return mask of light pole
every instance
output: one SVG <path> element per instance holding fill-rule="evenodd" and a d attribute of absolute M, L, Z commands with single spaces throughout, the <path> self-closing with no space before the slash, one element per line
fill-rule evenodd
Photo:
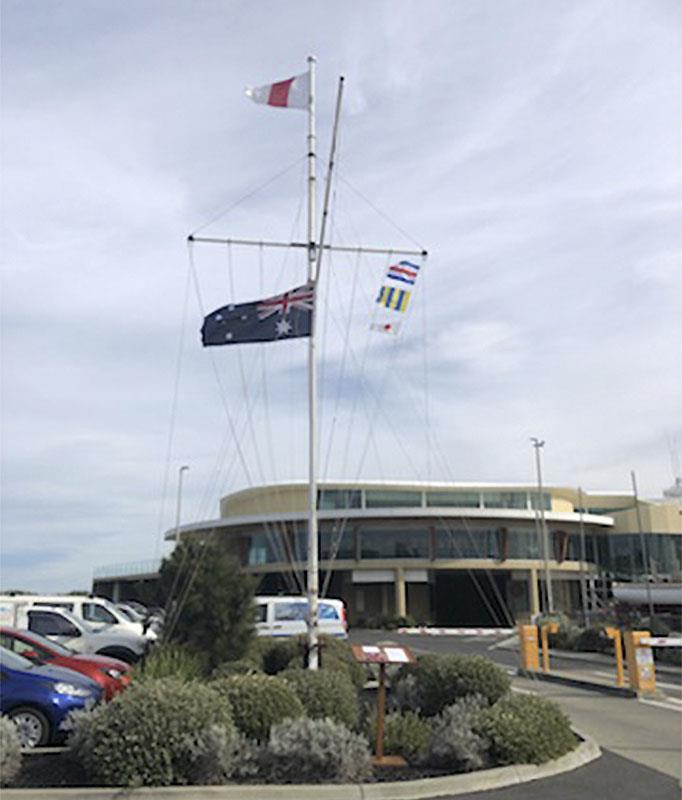
<path fill-rule="evenodd" d="M 178 539 L 181 515 L 182 492 L 183 478 L 184 472 L 189 471 L 189 465 L 183 465 L 179 467 L 178 474 L 177 502 L 176 506 L 175 535 L 176 544 L 178 543 L 179 539 Z"/>
<path fill-rule="evenodd" d="M 631 471 L 631 478 L 633 490 L 636 518 L 642 556 L 644 578 L 646 586 L 646 593 L 650 619 L 654 617 L 654 608 L 650 578 L 651 567 L 647 550 L 647 545 L 643 529 L 636 477 L 635 471 Z"/>
<path fill-rule="evenodd" d="M 539 512 L 543 543 L 543 553 L 545 569 L 545 579 L 547 603 L 547 610 L 550 614 L 554 612 L 553 590 L 552 585 L 551 573 L 549 565 L 549 537 L 544 513 L 543 490 L 540 455 L 540 449 L 544 446 L 545 442 L 535 437 L 531 437 L 531 441 L 535 451 L 536 466 L 538 489 L 538 498 L 537 505 Z"/>

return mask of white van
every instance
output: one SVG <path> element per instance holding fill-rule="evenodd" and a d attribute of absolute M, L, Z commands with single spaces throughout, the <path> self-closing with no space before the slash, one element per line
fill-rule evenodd
<path fill-rule="evenodd" d="M 38 605 L 43 606 L 51 606 L 64 609 L 85 622 L 94 630 L 100 630 L 106 627 L 109 632 L 129 633 L 140 635 L 152 640 L 157 638 L 155 631 L 148 629 L 140 622 L 131 621 L 112 603 L 105 598 L 83 595 L 41 595 L 14 594 L 0 596 L 0 604 L 9 603 L 19 603 L 28 606 Z"/>
<path fill-rule="evenodd" d="M 300 596 L 256 596 L 255 601 L 257 609 L 256 624 L 257 636 L 295 636 L 307 633 L 308 599 Z M 342 600 L 324 598 L 319 601 L 319 629 L 320 633 L 344 639 L 348 637 L 345 607 Z"/>

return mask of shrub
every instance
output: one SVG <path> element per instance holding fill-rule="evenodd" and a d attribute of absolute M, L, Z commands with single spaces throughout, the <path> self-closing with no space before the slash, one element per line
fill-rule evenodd
<path fill-rule="evenodd" d="M 280 782 L 312 783 L 331 782 L 335 783 L 358 782 L 371 776 L 371 762 L 368 744 L 364 738 L 350 731 L 344 726 L 329 719 L 322 720 L 303 718 L 304 719 L 283 722 L 273 726 L 265 757 L 265 766 L 269 780 Z"/>
<path fill-rule="evenodd" d="M 394 682 L 399 696 L 401 692 L 400 684 L 412 675 L 410 702 L 426 716 L 432 716 L 441 712 L 444 707 L 451 704 L 461 697 L 474 694 L 482 696 L 490 704 L 495 702 L 510 690 L 510 679 L 503 669 L 484 657 L 463 655 L 430 655 L 419 658 L 416 664 L 405 665 L 400 670 Z"/>
<path fill-rule="evenodd" d="M 170 609 L 165 622 L 164 636 L 181 644 L 187 644 L 197 651 L 206 654 L 211 669 L 229 658 L 239 658 L 245 653 L 255 633 L 254 578 L 242 573 L 239 562 L 221 546 L 214 542 L 178 542 L 171 554 L 162 561 L 159 574 L 159 592 L 165 604 L 169 602 Z"/>
<path fill-rule="evenodd" d="M 523 694 L 507 696 L 481 712 L 474 724 L 474 731 L 488 740 L 491 755 L 497 764 L 531 763 L 540 764 L 563 755 L 575 747 L 576 739 L 570 728 L 569 720 L 555 703 L 543 697 Z"/>
<path fill-rule="evenodd" d="M 234 722 L 240 732 L 252 739 L 262 741 L 267 739 L 272 725 L 287 719 L 302 717 L 304 710 L 303 705 L 289 683 L 277 677 L 255 673 L 236 675 L 216 680 L 210 684 L 220 695 L 228 700 L 232 710 Z"/>
<path fill-rule="evenodd" d="M 21 768 L 21 762 L 22 758 L 20 741 L 16 726 L 11 720 L 4 716 L 0 718 L 0 785 L 5 786 L 9 785 L 15 779 Z"/>
<path fill-rule="evenodd" d="M 72 732 L 68 742 L 70 749 L 95 784 L 125 786 L 186 784 L 193 782 L 208 782 L 217 779 L 217 772 L 230 773 L 234 732 L 229 704 L 206 685 L 167 679 L 134 684 L 109 703 L 74 715 Z"/>
<path fill-rule="evenodd" d="M 262 672 L 260 666 L 253 660 L 249 658 L 243 658 L 233 661 L 227 661 L 220 664 L 216 667 L 211 676 L 212 678 L 217 679 L 240 674 L 249 674 Z"/>
<path fill-rule="evenodd" d="M 385 719 L 384 742 L 384 750 L 386 754 L 403 756 L 411 764 L 420 763 L 423 759 L 430 740 L 431 728 L 429 721 L 410 711 L 402 713 L 388 713 Z"/>
<path fill-rule="evenodd" d="M 577 636 L 574 643 L 574 650 L 585 652 L 603 652 L 601 653 L 613 652 L 613 641 L 608 638 L 603 628 L 593 627 L 582 629 Z"/>
<path fill-rule="evenodd" d="M 320 637 L 321 657 L 320 662 L 323 670 L 345 672 L 358 689 L 363 687 L 367 679 L 367 673 L 366 668 L 355 660 L 350 644 L 346 641 L 329 636 L 324 635 Z"/>
<path fill-rule="evenodd" d="M 308 717 L 316 719 L 329 718 L 350 728 L 355 728 L 358 722 L 358 698 L 356 690 L 346 672 L 325 670 L 313 671 L 298 669 L 292 669 L 280 674 L 287 681 L 301 701 Z"/>
<path fill-rule="evenodd" d="M 205 674 L 206 661 L 198 654 L 189 650 L 186 646 L 169 643 L 165 643 L 153 649 L 134 669 L 136 681 L 153 680 L 168 678 L 174 678 L 186 682 L 201 678 Z"/>
<path fill-rule="evenodd" d="M 440 715 L 433 718 L 425 760 L 432 766 L 443 768 L 458 772 L 466 772 L 482 768 L 486 764 L 488 744 L 486 739 L 474 732 L 473 727 L 482 710 L 487 707 L 487 701 L 480 696 L 472 695 L 461 699 L 443 709 Z"/>
<path fill-rule="evenodd" d="M 305 667 L 305 641 L 303 637 L 280 638 L 263 638 L 259 640 L 257 647 L 262 652 L 263 671 L 269 675 L 275 675 L 291 666 Z"/>

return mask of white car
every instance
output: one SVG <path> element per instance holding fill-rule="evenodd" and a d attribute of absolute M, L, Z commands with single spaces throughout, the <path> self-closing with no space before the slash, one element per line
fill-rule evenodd
<path fill-rule="evenodd" d="M 255 601 L 257 609 L 256 630 L 258 636 L 295 636 L 305 634 L 308 629 L 308 599 L 300 596 L 256 596 Z M 342 600 L 324 598 L 319 601 L 319 633 L 345 639 L 348 635 L 345 607 Z"/>
<path fill-rule="evenodd" d="M 63 608 L 85 622 L 93 629 L 102 629 L 106 627 L 109 631 L 127 632 L 144 635 L 151 640 L 157 639 L 156 632 L 150 629 L 146 629 L 143 623 L 131 619 L 106 598 L 86 595 L 13 595 L 0 595 L 0 608 L 7 603 L 14 603 L 18 602 L 30 606 L 37 605 Z"/>
<path fill-rule="evenodd" d="M 63 608 L 47 606 L 15 604 L 10 618 L 6 604 L 2 604 L 4 623 L 16 628 L 29 630 L 54 640 L 79 653 L 92 653 L 119 659 L 128 663 L 134 663 L 142 657 L 150 645 L 150 641 L 138 633 L 122 631 L 115 631 L 109 628 L 95 630 L 82 620 Z"/>

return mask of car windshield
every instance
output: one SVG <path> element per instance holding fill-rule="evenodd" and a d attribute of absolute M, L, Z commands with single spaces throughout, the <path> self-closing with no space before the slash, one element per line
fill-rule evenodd
<path fill-rule="evenodd" d="M 46 610 L 53 611 L 58 610 L 59 615 L 70 621 L 76 628 L 82 629 L 89 634 L 94 632 L 92 626 L 88 624 L 85 620 L 79 618 L 64 608 L 55 609 L 55 607 L 49 606 L 43 606 L 39 604 L 32 607 L 37 610 Z M 49 644 L 53 644 L 52 639 Z"/>
<path fill-rule="evenodd" d="M 132 610 L 127 608 L 123 606 L 118 606 L 119 612 L 123 614 L 129 621 L 136 622 L 138 621 Z"/>
<path fill-rule="evenodd" d="M 22 640 L 30 644 L 34 643 L 38 645 L 43 646 L 58 655 L 63 656 L 69 656 L 74 655 L 75 651 L 53 640 L 49 639 L 38 633 L 32 631 Z"/>
<path fill-rule="evenodd" d="M 0 664 L 11 669 L 24 670 L 33 668 L 33 664 L 27 659 L 3 647 L 0 647 Z"/>

